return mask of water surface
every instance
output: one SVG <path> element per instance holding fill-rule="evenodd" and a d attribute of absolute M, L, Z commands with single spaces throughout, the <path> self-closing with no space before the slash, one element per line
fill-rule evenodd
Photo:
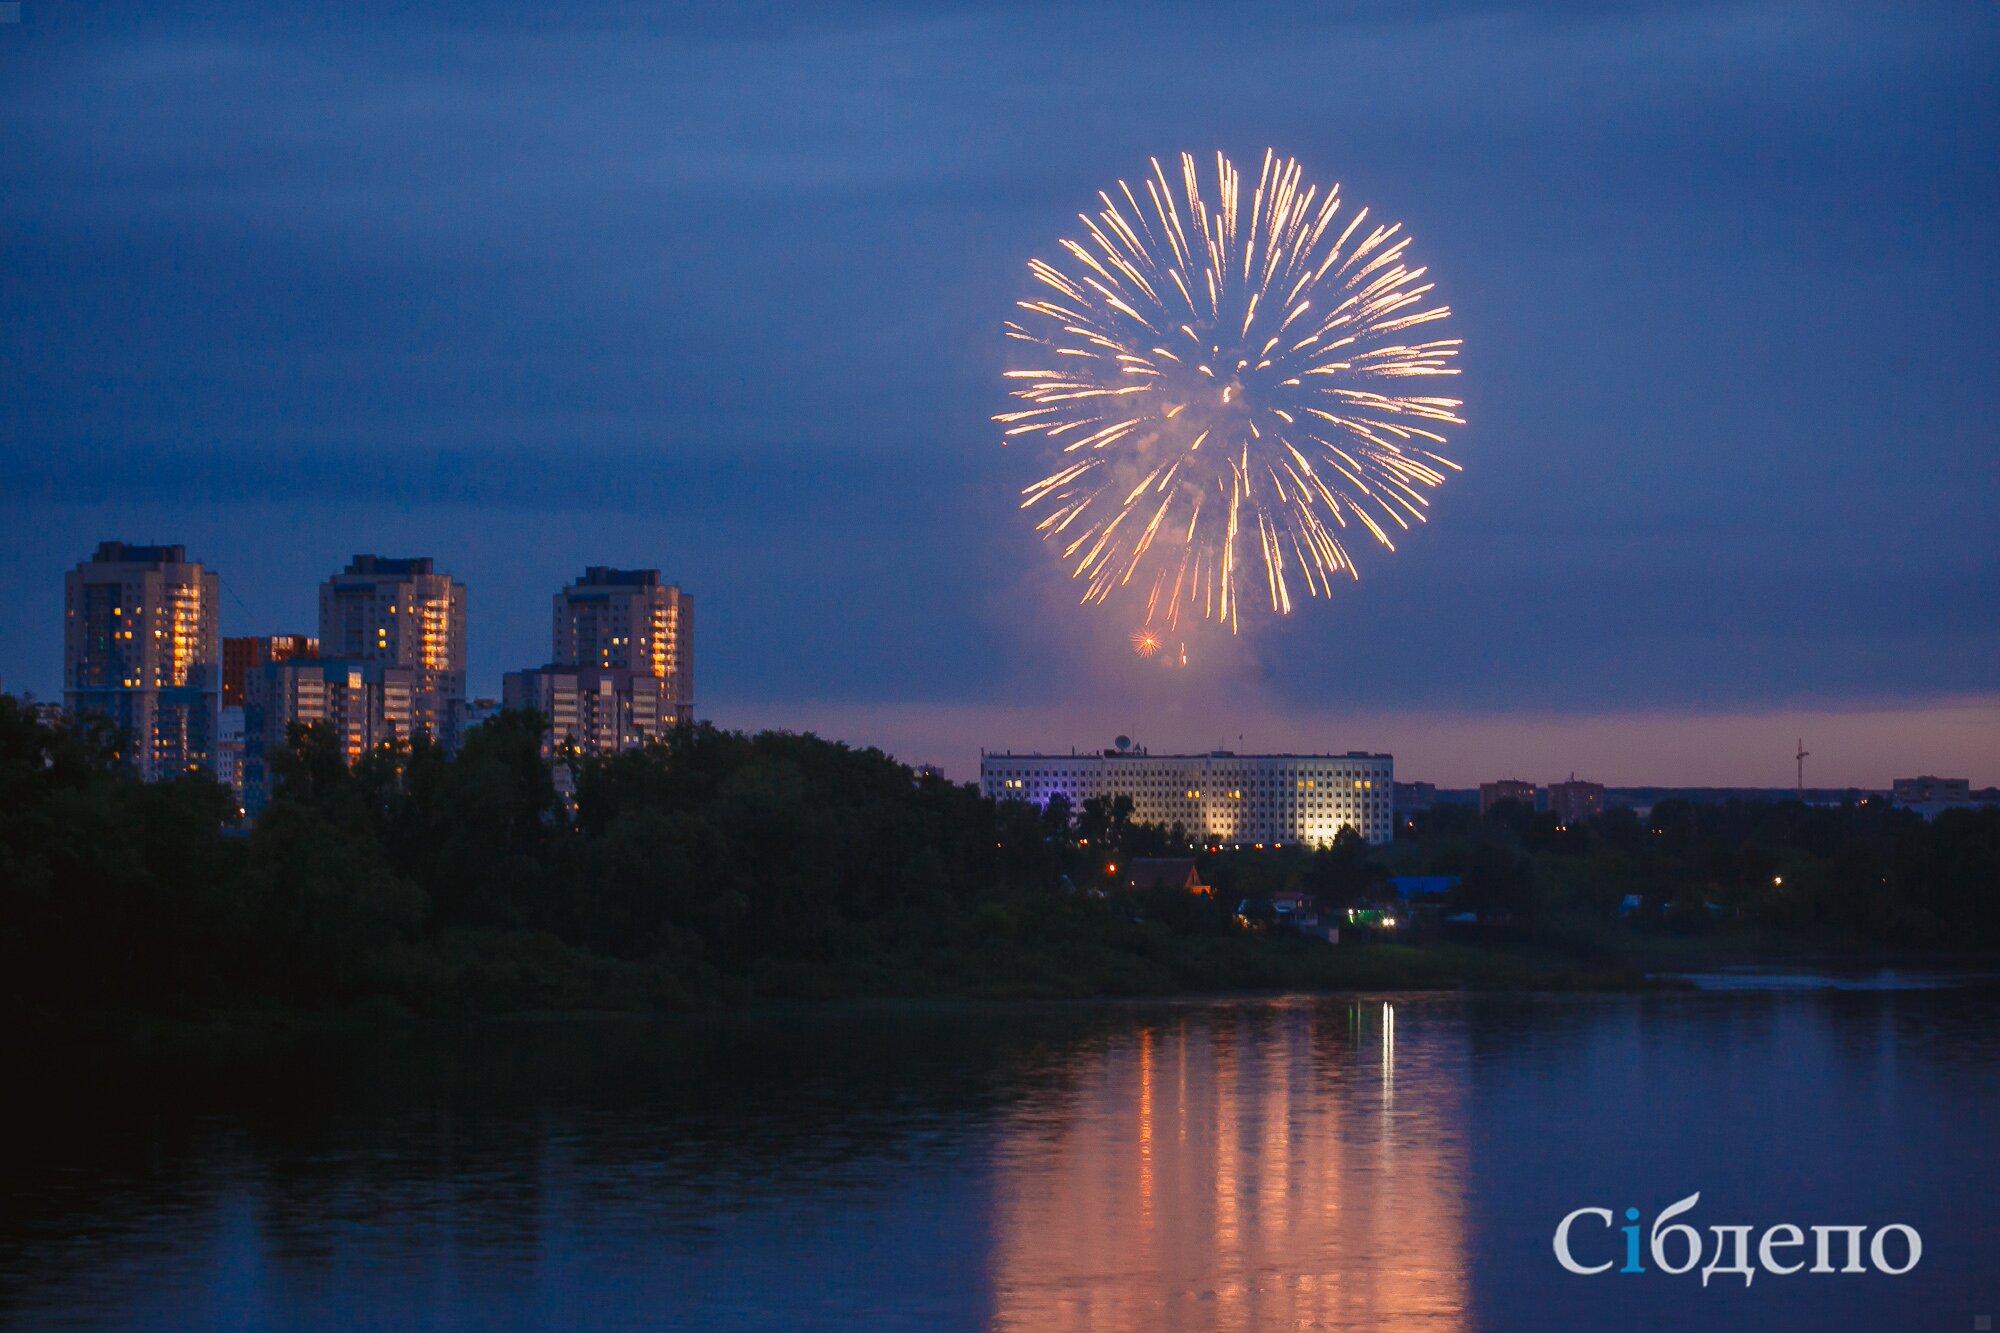
<path fill-rule="evenodd" d="M 1046 1006 L 864 1006 L 642 1023 L 517 1024 L 220 1070 L 175 1061 L 156 1071 L 53 1081 L 24 1068 L 19 1103 L 32 1113 L 0 1180 L 0 1324 L 110 1328 L 1233 1329 L 1972 1329 L 1974 1315 L 1999 1314 L 2000 1000 L 1990 989 L 1786 987 L 1640 996 L 1393 996 Z M 1550 1251 L 1555 1221 L 1578 1206 L 1658 1208 L 1700 1190 L 1699 1223 L 1907 1223 L 1922 1232 L 1926 1253 L 1914 1273 L 1721 1279 L 1565 1274 Z"/>

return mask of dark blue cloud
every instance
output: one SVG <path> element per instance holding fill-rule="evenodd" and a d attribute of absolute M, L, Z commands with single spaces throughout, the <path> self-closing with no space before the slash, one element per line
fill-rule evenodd
<path fill-rule="evenodd" d="M 998 329 L 1022 272 L 1100 185 L 1181 147 L 1256 156 L 1270 142 L 1411 225 L 1468 339 L 1466 473 L 1439 498 L 1438 521 L 1331 607 L 1312 604 L 1244 657 L 1277 697 L 1402 705 L 1679 706 L 1990 690 L 2000 673 L 2000 530 L 1993 445 L 2000 26 L 1990 6 L 1460 4 L 1409 16 L 1403 7 L 1074 7 L 499 5 L 464 14 L 399 4 L 75 8 L 34 2 L 0 37 L 0 476 L 0 566 L 14 595 L 0 609 L 0 670 L 10 685 L 57 688 L 59 574 L 102 536 L 187 540 L 226 576 L 232 630 L 292 628 L 310 615 L 312 583 L 354 549 L 433 549 L 473 586 L 475 686 L 542 655 L 547 592 L 588 562 L 661 564 L 702 597 L 704 689 L 737 698 L 994 700 L 1081 668 L 1049 564 L 1011 512 L 1030 460 L 994 446 Z"/>

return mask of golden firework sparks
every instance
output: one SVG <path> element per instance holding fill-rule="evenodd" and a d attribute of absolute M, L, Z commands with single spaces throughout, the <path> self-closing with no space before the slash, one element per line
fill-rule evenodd
<path fill-rule="evenodd" d="M 1130 640 L 1135 651 L 1140 657 L 1150 657 L 1158 653 L 1162 645 L 1157 635 L 1146 629 L 1142 628 L 1130 634 Z"/>
<path fill-rule="evenodd" d="M 1175 628 L 1184 609 L 1239 629 L 1245 572 L 1277 615 L 1291 612 L 1295 585 L 1311 596 L 1331 596 L 1333 578 L 1358 576 L 1345 539 L 1362 531 L 1393 552 L 1395 536 L 1426 520 L 1427 494 L 1459 466 L 1441 454 L 1444 426 L 1462 425 L 1460 400 L 1406 391 L 1429 377 L 1455 375 L 1459 339 L 1422 340 L 1410 331 L 1446 318 L 1400 224 L 1369 224 L 1367 208 L 1343 219 L 1338 189 L 1305 185 L 1300 164 L 1268 153 L 1247 200 L 1237 168 L 1218 152 L 1211 199 L 1191 155 L 1182 154 L 1176 183 L 1156 159 L 1142 187 L 1099 193 L 1100 212 L 1079 215 L 1086 240 L 1062 240 L 1066 267 L 1036 259 L 1028 267 L 1039 289 L 1007 324 L 1007 336 L 1037 347 L 1033 365 L 1004 372 L 1020 408 L 998 415 L 1004 439 L 1039 435 L 1057 453 L 1056 469 L 1022 491 L 1022 509 L 1042 511 L 1036 530 L 1057 546 L 1089 605 L 1129 588 L 1145 596 L 1147 627 L 1132 637 L 1142 656 L 1159 649 L 1153 625 Z"/>

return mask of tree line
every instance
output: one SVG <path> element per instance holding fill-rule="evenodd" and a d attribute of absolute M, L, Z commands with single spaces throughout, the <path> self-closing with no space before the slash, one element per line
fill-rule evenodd
<path fill-rule="evenodd" d="M 1527 934 L 1560 942 L 1603 927 L 1705 931 L 1745 922 L 1770 931 L 1916 946 L 2000 944 L 2000 811 L 1949 812 L 1930 823 L 1884 806 L 1827 811 L 1788 804 L 1659 805 L 1645 822 L 1622 810 L 1567 830 L 1525 809 L 1439 809 L 1411 815 L 1396 844 L 1374 849 L 1348 834 L 1326 849 L 1255 853 L 1196 847 L 1185 830 L 1135 823 L 1128 800 L 1033 808 L 913 770 L 882 753 L 801 735 L 683 727 L 666 742 L 607 756 L 562 755 L 572 796 L 560 792 L 539 715 L 512 711 L 469 731 L 453 756 L 418 736 L 349 761 L 325 726 L 297 728 L 273 760 L 275 799 L 247 828 L 229 788 L 204 775 L 140 784 L 114 758 L 116 739 L 86 719 L 51 725 L 20 701 L 0 695 L 0 1001 L 14 1014 L 107 1010 L 194 1016 L 241 1010 L 314 1011 L 377 1005 L 418 1014 L 689 1007 L 764 998 L 868 994 L 1076 994 L 1520 979 L 1467 956 L 1389 948 L 1370 953 L 1245 932 L 1236 909 L 1289 887 L 1333 910 L 1383 897 L 1392 874 L 1458 874 L 1449 907 L 1507 919 Z M 1195 855 L 1215 895 L 1125 891 L 1122 867 L 1142 855 Z"/>
<path fill-rule="evenodd" d="M 1939 812 L 1932 820 L 1875 796 L 1833 807 L 1791 801 L 1659 802 L 1642 817 L 1621 807 L 1565 828 L 1554 815 L 1515 801 L 1501 801 L 1483 816 L 1472 806 L 1444 805 L 1407 815 L 1396 853 L 1406 872 L 1459 875 L 1452 907 L 1500 916 L 1555 937 L 1618 920 L 1632 929 L 1688 935 L 1755 934 L 1838 947 L 1969 950 L 2000 947 L 2000 807 L 1974 806 Z"/>
<path fill-rule="evenodd" d="M 749 735 L 691 724 L 663 742 L 607 756 L 564 755 L 574 799 L 561 797 L 538 714 L 511 711 L 469 731 L 453 756 L 421 736 L 349 760 L 325 725 L 296 728 L 272 760 L 274 799 L 248 828 L 228 787 L 202 774 L 141 784 L 115 761 L 115 738 L 85 719 L 52 726 L 19 701 L 0 695 L 0 994 L 13 1011 L 126 1010 L 196 1016 L 234 1009 L 311 1011 L 378 1003 L 421 1014 L 601 1008 L 671 1008 L 790 996 L 965 993 L 1064 994 L 1310 984 L 1299 958 L 1234 938 L 1228 913 L 1172 895 L 1115 895 L 1117 860 L 1172 846 L 1171 833 L 1131 822 L 1129 804 L 1050 812 L 984 799 L 975 788 L 915 771 L 880 752 L 778 731 Z"/>

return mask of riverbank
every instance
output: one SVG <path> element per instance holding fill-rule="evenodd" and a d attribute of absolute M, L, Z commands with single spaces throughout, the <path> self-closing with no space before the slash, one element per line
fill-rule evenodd
<path fill-rule="evenodd" d="M 66 1047 L 96 1053 L 167 1049 L 216 1055 L 263 1051 L 322 1039 L 345 1040 L 520 1018 L 638 1017 L 833 1004 L 855 1000 L 988 1002 L 1106 999 L 1180 999 L 1244 994 L 1463 991 L 1633 991 L 1676 986 L 1627 963 L 1584 960 L 1533 944 L 1377 943 L 1330 945 L 1296 937 L 1178 938 L 1147 953 L 1072 943 L 1040 947 L 946 949 L 928 957 L 863 956 L 806 967 L 794 961 L 762 967 L 753 983 L 726 986 L 693 1000 L 687 987 L 662 989 L 629 975 L 602 975 L 608 984 L 594 993 L 566 975 L 547 986 L 522 973 L 511 977 L 512 1003 L 494 1004 L 501 994 L 490 974 L 459 992 L 431 989 L 419 1007 L 385 994 L 355 1003 L 319 1008 L 238 1006 L 178 1014 L 103 1007 L 34 1008 L 8 1016 L 9 1045 Z"/>
<path fill-rule="evenodd" d="M 1851 972 L 1876 968 L 1959 968 L 2000 974 L 2000 957 L 1871 949 L 1742 932 L 1692 938 L 1619 931 L 1583 939 L 1365 939 L 1332 945 L 1297 936 L 1254 934 L 1190 936 L 1136 926 L 1109 938 L 955 944 L 930 950 L 835 954 L 813 962 L 766 958 L 745 977 L 675 972 L 667 962 L 635 963 L 580 957 L 553 941 L 525 951 L 514 937 L 446 938 L 437 949 L 397 955 L 392 985 L 358 1000 L 322 1006 L 226 1005 L 166 1012 L 116 1006 L 32 1007 L 6 1015 L 7 1044 L 23 1049 L 68 1049 L 89 1060 L 165 1050 L 206 1058 L 263 1053 L 326 1041 L 363 1041 L 524 1019 L 637 1018 L 835 1006 L 852 1001 L 987 1003 L 1113 999 L 1177 1000 L 1246 995 L 1462 992 L 1641 992 L 1691 989 L 1687 976 L 1761 967 Z"/>
<path fill-rule="evenodd" d="M 1613 967 L 1655 976 L 1761 967 L 1800 971 L 1822 970 L 1840 974 L 1879 969 L 1948 970 L 2000 973 L 2000 954 L 1990 950 L 1927 950 L 1875 945 L 1834 937 L 1794 936 L 1775 931 L 1751 929 L 1688 937 L 1628 932 L 1605 936 L 1597 952 Z"/>
<path fill-rule="evenodd" d="M 34 1085 L 58 1098 L 101 1080 L 124 1081 L 140 1069 L 190 1088 L 212 1078 L 221 1096 L 246 1063 L 313 1061 L 315 1052 L 344 1052 L 575 1023 L 644 1024 L 681 1018 L 827 1020 L 860 1007 L 875 1013 L 941 1012 L 976 1021 L 1014 1007 L 1118 1002 L 1199 1003 L 1289 996 L 1558 995 L 1674 994 L 1714 988 L 1714 980 L 1766 968 L 1773 974 L 1824 974 L 1827 989 L 1842 989 L 1873 972 L 1902 969 L 1920 975 L 1957 971 L 1989 979 L 1974 988 L 2000 989 L 2000 957 L 1798 946 L 1759 950 L 1747 939 L 1681 940 L 1638 937 L 1589 959 L 1533 942 L 1315 944 L 1310 941 L 1252 937 L 1191 957 L 1134 968 L 1129 958 L 1108 962 L 1065 950 L 1060 958 L 1020 952 L 1002 958 L 955 955 L 922 970 L 891 967 L 884 961 L 815 973 L 813 988 L 776 989 L 698 1005 L 634 1006 L 627 991 L 565 1004 L 479 1009 L 464 1005 L 421 1012 L 387 997 L 321 1010 L 239 1007 L 194 1015 L 99 1008 L 24 1012 L 6 1016 L 0 1056 L 35 1072 Z M 1182 975 L 1198 962 L 1210 985 L 1144 985 Z"/>

